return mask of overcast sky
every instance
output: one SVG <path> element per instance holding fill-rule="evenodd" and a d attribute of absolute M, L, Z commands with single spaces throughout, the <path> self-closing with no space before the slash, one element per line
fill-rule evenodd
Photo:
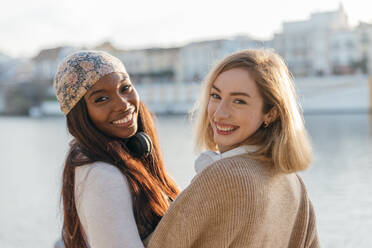
<path fill-rule="evenodd" d="M 242 0 L 147 0 L 117 0 L 83 0 L 12 0 L 3 2 L 0 8 L 0 51 L 11 56 L 34 56 L 42 49 L 63 45 L 90 46 L 96 45 L 109 39 L 116 46 L 123 49 L 157 46 L 168 46 L 181 45 L 191 41 L 222 37 L 240 34 L 247 34 L 257 38 L 266 39 L 281 30 L 282 21 L 304 20 L 308 18 L 311 13 L 318 11 L 332 11 L 338 8 L 340 1 L 336 0 L 278 0 L 274 1 L 260 0 L 256 1 Z M 355 25 L 360 21 L 372 22 L 372 0 L 343 0 L 342 2 L 349 17 L 350 24 Z"/>

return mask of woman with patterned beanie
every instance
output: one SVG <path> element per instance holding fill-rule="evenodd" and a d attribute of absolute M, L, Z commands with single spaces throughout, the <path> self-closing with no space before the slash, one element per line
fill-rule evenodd
<path fill-rule="evenodd" d="M 138 95 L 121 61 L 108 53 L 92 51 L 80 51 L 69 56 L 62 62 L 55 77 L 54 88 L 62 110 L 66 117 L 68 130 L 73 138 L 64 164 L 62 187 L 63 213 L 64 217 L 62 235 L 65 248 L 77 248 L 144 247 L 143 243 L 153 231 L 168 208 L 170 200 L 178 195 L 178 189 L 165 171 L 152 118 L 144 104 L 140 100 Z"/>

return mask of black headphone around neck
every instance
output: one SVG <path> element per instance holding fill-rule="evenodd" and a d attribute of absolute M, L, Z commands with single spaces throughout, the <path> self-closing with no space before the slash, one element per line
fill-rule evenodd
<path fill-rule="evenodd" d="M 151 139 L 146 133 L 142 132 L 137 132 L 137 133 L 128 139 L 127 140 L 125 144 L 128 149 L 133 157 L 140 158 L 144 156 L 147 156 L 151 154 L 153 145 Z"/>

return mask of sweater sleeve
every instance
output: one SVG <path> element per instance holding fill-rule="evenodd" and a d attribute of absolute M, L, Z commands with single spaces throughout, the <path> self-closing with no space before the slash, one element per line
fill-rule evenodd
<path fill-rule="evenodd" d="M 312 203 L 309 198 L 309 217 L 308 230 L 307 234 L 305 247 L 308 248 L 319 248 L 320 246 L 316 225 L 316 219 L 314 209 Z"/>
<path fill-rule="evenodd" d="M 77 205 L 77 212 L 83 228 L 86 240 L 91 248 L 135 248 L 144 247 L 139 235 L 134 217 L 130 189 L 127 181 L 124 175 L 115 167 L 106 163 L 100 162 L 95 163 L 75 168 L 75 201 Z"/>
<path fill-rule="evenodd" d="M 317 229 L 316 224 L 316 217 L 314 208 L 312 203 L 308 195 L 305 184 L 301 177 L 297 174 L 296 175 L 297 177 L 301 185 L 302 185 L 304 197 L 306 204 L 306 208 L 308 212 L 309 213 L 305 216 L 309 216 L 308 217 L 306 225 L 306 231 L 307 229 L 304 246 L 306 248 L 319 248 L 320 246 L 320 241 L 319 241 Z"/>

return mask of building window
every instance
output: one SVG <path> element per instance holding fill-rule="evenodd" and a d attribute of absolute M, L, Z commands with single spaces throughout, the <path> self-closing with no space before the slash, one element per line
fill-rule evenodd
<path fill-rule="evenodd" d="M 347 49 L 348 48 L 354 48 L 354 44 L 353 41 L 349 40 L 346 42 Z"/>
<path fill-rule="evenodd" d="M 336 40 L 333 44 L 333 48 L 336 50 L 340 49 L 339 48 L 339 44 Z"/>
<path fill-rule="evenodd" d="M 362 33 L 361 42 L 363 44 L 368 44 L 369 42 L 369 38 L 367 34 L 368 33 Z"/>

